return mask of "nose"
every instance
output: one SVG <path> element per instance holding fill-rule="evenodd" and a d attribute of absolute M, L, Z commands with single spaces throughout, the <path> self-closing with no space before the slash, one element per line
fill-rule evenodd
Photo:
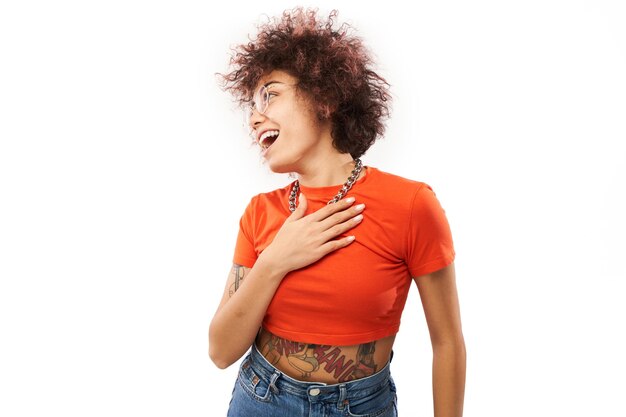
<path fill-rule="evenodd" d="M 265 119 L 266 119 L 265 115 L 262 114 L 257 111 L 256 108 L 253 108 L 250 115 L 249 124 L 250 128 L 254 130 L 261 124 L 262 124 Z"/>

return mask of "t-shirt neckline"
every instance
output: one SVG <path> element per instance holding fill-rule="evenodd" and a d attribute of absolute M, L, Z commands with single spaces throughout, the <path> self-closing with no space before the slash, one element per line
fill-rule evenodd
<path fill-rule="evenodd" d="M 314 198 L 325 198 L 329 200 L 333 198 L 337 194 L 344 183 L 338 184 L 329 186 L 317 187 L 310 187 L 300 184 L 300 189 L 307 197 Z M 363 168 L 365 172 L 365 175 L 363 175 L 353 184 L 352 189 L 348 192 L 346 196 L 350 194 L 350 191 L 356 187 L 362 187 L 368 180 L 376 170 L 376 168 L 369 166 L 364 165 Z M 289 190 L 292 189 L 290 185 Z"/>

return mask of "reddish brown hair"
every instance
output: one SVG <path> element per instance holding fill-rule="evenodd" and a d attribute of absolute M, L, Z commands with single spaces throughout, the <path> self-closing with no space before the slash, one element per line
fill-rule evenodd
<path fill-rule="evenodd" d="M 310 99 L 319 120 L 332 119 L 333 146 L 341 152 L 349 152 L 353 158 L 361 157 L 376 140 L 384 134 L 385 127 L 382 119 L 389 117 L 391 96 L 388 91 L 389 85 L 386 80 L 372 70 L 373 60 L 361 39 L 348 33 L 350 26 L 345 23 L 337 29 L 333 29 L 338 10 L 331 11 L 327 20 L 317 18 L 317 9 L 307 9 L 297 8 L 283 12 L 281 20 L 277 18 L 259 26 L 257 38 L 234 48 L 230 61 L 233 70 L 227 74 L 218 74 L 222 80 L 222 88 L 232 94 L 241 106 L 250 102 L 257 84 L 262 76 L 274 70 L 283 70 L 298 79 L 298 90 Z"/>

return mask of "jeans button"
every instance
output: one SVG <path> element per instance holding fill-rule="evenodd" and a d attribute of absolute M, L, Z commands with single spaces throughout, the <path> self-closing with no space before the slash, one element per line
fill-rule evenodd
<path fill-rule="evenodd" d="M 316 388 L 312 388 L 309 392 L 309 393 L 311 396 L 315 396 L 319 395 L 320 391 L 320 389 Z"/>

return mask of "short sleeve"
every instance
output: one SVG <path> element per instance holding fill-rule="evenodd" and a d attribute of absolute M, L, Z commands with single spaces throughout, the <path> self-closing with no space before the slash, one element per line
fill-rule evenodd
<path fill-rule="evenodd" d="M 233 259 L 233 263 L 251 268 L 256 261 L 257 255 L 254 244 L 254 212 L 255 200 L 254 196 L 249 203 L 239 221 L 239 228 Z"/>
<path fill-rule="evenodd" d="M 431 187 L 427 183 L 422 183 L 416 191 L 412 203 L 409 222 L 406 261 L 411 277 L 417 277 L 434 272 L 452 263 L 455 257 L 455 252 L 450 227 L 445 212 Z"/>

